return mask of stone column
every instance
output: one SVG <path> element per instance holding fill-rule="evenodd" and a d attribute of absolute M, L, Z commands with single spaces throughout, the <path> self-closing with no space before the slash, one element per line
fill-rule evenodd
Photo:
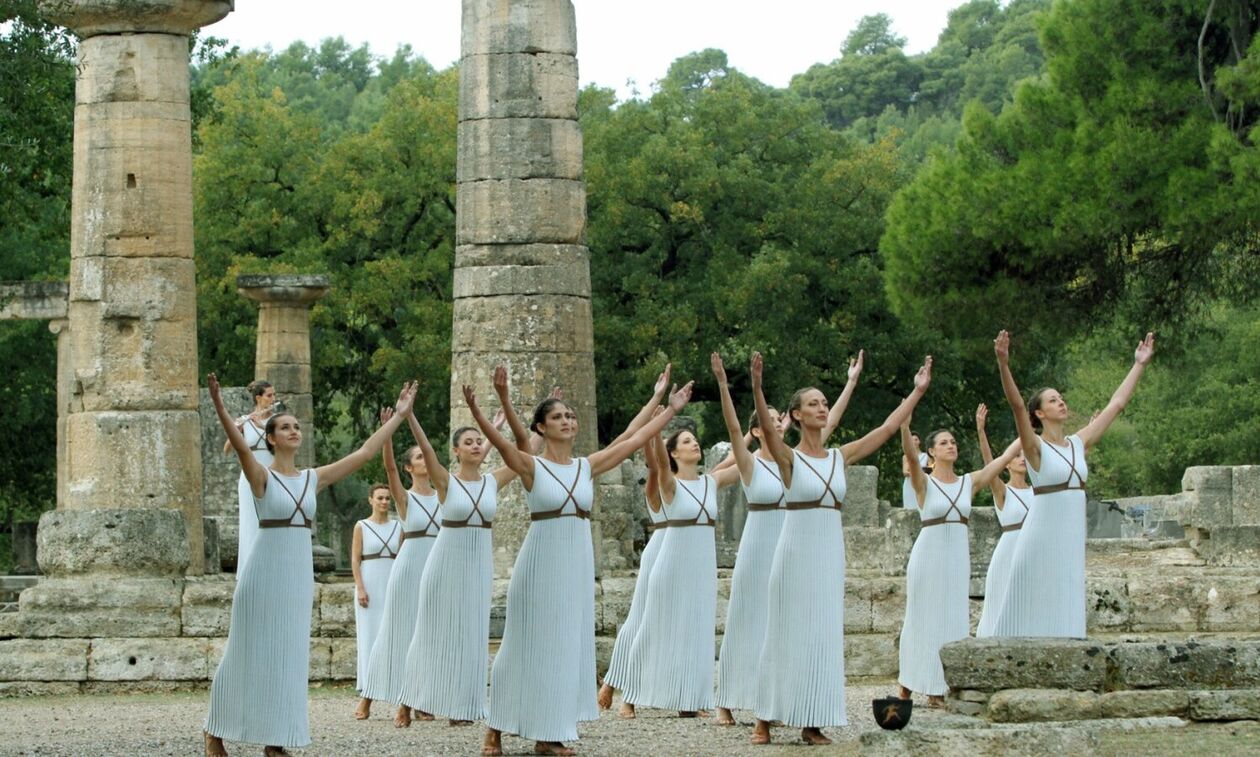
<path fill-rule="evenodd" d="M 525 414 L 558 383 L 581 419 L 578 453 L 593 451 L 596 441 L 595 388 L 588 252 L 584 242 L 586 212 L 582 162 L 582 139 L 577 117 L 576 17 L 570 0 L 463 0 L 457 178 L 457 246 L 454 279 L 451 404 L 451 428 L 470 422 L 460 385 L 473 384 L 486 405 L 493 405 L 492 372 L 496 363 L 504 362 L 510 369 L 514 404 Z M 502 501 L 496 523 L 496 571 L 503 575 L 512 563 L 529 523 L 519 487 L 512 487 Z M 601 544 L 596 520 L 595 545 Z"/>
<path fill-rule="evenodd" d="M 296 416 L 304 430 L 304 441 L 295 461 L 300 468 L 315 465 L 315 454 L 309 313 L 311 305 L 325 295 L 329 287 L 329 278 L 323 275 L 297 274 L 273 274 L 269 275 L 242 275 L 237 278 L 238 293 L 260 304 L 256 341 L 255 377 L 272 383 L 286 411 Z M 332 551 L 317 544 L 314 551 L 318 570 L 331 569 L 328 564 Z"/>
<path fill-rule="evenodd" d="M 42 516 L 38 534 L 39 561 L 49 578 L 21 595 L 22 630 L 32 636 L 158 636 L 179 634 L 182 575 L 202 573 L 201 479 L 192 215 L 191 139 L 189 101 L 189 33 L 226 16 L 233 3 L 214 0 L 44 0 L 42 11 L 79 34 L 74 136 L 69 324 L 74 385 L 66 427 L 67 458 L 64 508 Z"/>

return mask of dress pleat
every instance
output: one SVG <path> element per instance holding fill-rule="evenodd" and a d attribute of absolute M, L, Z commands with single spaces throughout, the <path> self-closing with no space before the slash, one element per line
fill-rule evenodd
<path fill-rule="evenodd" d="M 416 625 L 420 595 L 420 583 L 439 528 L 440 508 L 436 494 L 423 495 L 407 491 L 408 507 L 402 527 L 405 536 L 389 578 L 380 630 L 371 651 L 365 681 L 360 693 L 369 699 L 400 703 L 403 686 L 406 656 Z"/>
<path fill-rule="evenodd" d="M 624 690 L 627 681 L 637 674 L 637 660 L 630 655 L 635 636 L 640 625 L 647 600 L 647 584 L 664 540 L 665 530 L 659 526 L 666 520 L 664 509 L 653 511 L 649 505 L 647 510 L 653 529 L 640 558 L 639 573 L 636 580 L 630 607 L 626 618 L 617 633 L 609 667 L 604 677 L 604 682 L 618 690 Z"/>
<path fill-rule="evenodd" d="M 314 580 L 310 523 L 315 518 L 317 478 L 313 468 L 291 478 L 270 471 L 265 495 L 254 504 L 262 520 L 288 520 L 298 526 L 260 528 L 253 552 L 236 579 L 228 637 L 223 657 L 213 679 L 205 730 L 211 735 L 233 741 L 285 747 L 303 747 L 310 743 L 307 703 L 311 615 L 314 592 Z"/>
<path fill-rule="evenodd" d="M 1022 530 L 1022 525 L 1030 510 L 1030 506 L 1034 499 L 1031 488 L 1017 489 L 1007 485 L 1004 507 L 997 510 L 998 520 L 1003 532 L 992 554 L 986 575 L 984 601 L 976 633 L 977 638 L 993 636 L 996 623 L 1006 597 L 1014 555 Z M 1016 530 L 1006 530 L 1014 526 Z"/>
<path fill-rule="evenodd" d="M 383 622 L 390 578 L 401 541 L 402 526 L 397 520 L 384 524 L 376 524 L 366 519 L 358 522 L 357 527 L 361 529 L 363 559 L 360 565 L 360 576 L 368 597 L 368 606 L 364 607 L 354 598 L 356 636 L 356 690 L 362 694 L 366 680 L 371 654 Z"/>
<path fill-rule="evenodd" d="M 238 530 L 238 553 L 236 567 L 236 574 L 240 575 L 257 539 L 259 531 L 257 514 L 253 494 L 247 478 L 242 470 L 238 478 L 239 525 Z M 274 455 L 266 448 L 264 428 L 257 425 L 251 418 L 247 418 L 242 427 L 242 433 L 257 463 L 269 469 L 274 461 Z"/>

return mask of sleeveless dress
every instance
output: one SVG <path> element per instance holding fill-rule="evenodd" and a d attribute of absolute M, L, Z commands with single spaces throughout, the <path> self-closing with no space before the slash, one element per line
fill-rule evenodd
<path fill-rule="evenodd" d="M 238 552 L 236 572 L 239 577 L 257 539 L 259 529 L 253 494 L 243 469 L 238 479 L 239 522 L 238 531 Z M 264 428 L 258 425 L 248 416 L 242 428 L 242 432 L 251 452 L 258 463 L 269 469 L 274 461 L 274 455 L 266 448 Z"/>
<path fill-rule="evenodd" d="M 1077 435 L 1071 435 L 1067 447 L 1059 447 L 1039 438 L 1041 453 L 1041 470 L 1027 469 L 1035 497 L 1012 558 L 1009 584 L 1004 601 L 993 630 L 995 636 L 1084 638 L 1086 634 L 1085 593 L 1086 498 L 1084 484 L 1088 477 L 1084 445 Z"/>
<path fill-rule="evenodd" d="M 638 663 L 637 675 L 629 681 L 622 697 L 628 704 L 689 712 L 713 708 L 714 646 L 716 611 L 716 559 L 715 536 L 717 483 L 707 473 L 696 480 L 677 479 L 673 501 L 662 504 L 668 519 L 663 545 L 649 580 L 646 608 L 630 654 Z"/>
<path fill-rule="evenodd" d="M 403 685 L 403 669 L 408 648 L 414 633 L 419 603 L 421 579 L 439 530 L 439 502 L 436 494 L 422 495 L 409 490 L 407 494 L 408 504 L 403 522 L 402 543 L 389 578 L 380 630 L 371 651 L 362 696 L 373 699 L 399 703 Z"/>
<path fill-rule="evenodd" d="M 922 528 L 912 548 L 907 567 L 906 610 L 900 638 L 898 682 L 907 689 L 922 694 L 943 696 L 949 691 L 938 652 L 943 644 L 967 637 L 970 632 L 969 599 L 970 570 L 968 524 L 972 498 L 972 480 L 969 474 L 952 483 L 943 483 L 928 475 L 923 508 L 919 509 Z"/>
<path fill-rule="evenodd" d="M 314 590 L 311 531 L 316 512 L 317 473 L 311 468 L 292 478 L 269 470 L 265 494 L 255 502 L 259 531 L 253 555 L 238 575 L 231 612 L 231 622 L 224 654 L 212 682 L 205 730 L 212 735 L 234 741 L 298 748 L 310 744 L 307 702 L 311 615 Z"/>
<path fill-rule="evenodd" d="M 649 504 L 647 510 L 652 526 L 652 533 L 641 555 L 639 569 L 628 615 L 617 633 L 609 667 L 604 677 L 605 683 L 618 690 L 624 690 L 627 682 L 637 675 L 638 666 L 637 660 L 631 656 L 631 651 L 647 602 L 648 582 L 664 541 L 665 531 L 663 525 L 667 517 L 663 506 L 660 511 L 653 511 Z"/>
<path fill-rule="evenodd" d="M 903 476 L 902 495 L 903 508 L 909 510 L 917 510 L 917 497 L 910 479 L 908 476 Z M 930 457 L 925 453 L 921 452 L 917 455 L 920 468 L 924 468 L 928 464 Z"/>
<path fill-rule="evenodd" d="M 1018 489 L 1007 485 L 1004 507 L 996 511 L 1002 534 L 993 552 L 986 575 L 983 606 L 976 633 L 977 638 L 992 636 L 1009 585 L 1011 566 L 1024 521 L 1027 517 L 1034 497 L 1030 488 Z"/>
<path fill-rule="evenodd" d="M 719 655 L 717 706 L 729 709 L 756 709 L 758 667 L 766 632 L 768 583 L 771 566 L 785 515 L 785 494 L 776 464 L 754 455 L 753 473 L 749 484 L 743 487 L 748 510 L 734 566 L 724 635 Z"/>
<path fill-rule="evenodd" d="M 538 741 L 569 741 L 577 739 L 577 722 L 598 719 L 594 635 L 594 559 L 590 522 L 594 490 L 589 460 L 578 457 L 565 466 L 536 457 L 533 487 L 526 496 L 532 522 L 515 563 L 508 590 L 504 635 L 492 668 L 488 725 L 496 730 Z"/>
<path fill-rule="evenodd" d="M 476 482 L 467 482 L 451 474 L 442 508 L 443 520 L 418 587 L 416 617 L 404 664 L 401 703 L 436 716 L 459 720 L 478 720 L 485 717 L 486 679 L 488 664 L 489 622 L 493 578 L 492 523 L 497 510 L 497 480 L 489 473 Z"/>
<path fill-rule="evenodd" d="M 370 658 L 384 615 L 391 572 L 400 547 L 402 528 L 397 520 L 384 524 L 375 524 L 366 519 L 358 522 L 362 537 L 360 575 L 369 599 L 368 607 L 362 607 L 357 600 L 357 592 L 354 600 L 357 662 L 356 689 L 362 694 L 365 685 Z"/>
<path fill-rule="evenodd" d="M 757 718 L 769 721 L 778 720 L 792 727 L 846 726 L 844 662 L 844 609 L 845 555 L 841 508 L 846 489 L 843 454 L 837 449 L 830 449 L 824 458 L 812 458 L 794 450 L 792 481 L 786 495 L 784 522 L 771 567 L 768 589 L 768 617 L 766 639 L 758 668 Z"/>

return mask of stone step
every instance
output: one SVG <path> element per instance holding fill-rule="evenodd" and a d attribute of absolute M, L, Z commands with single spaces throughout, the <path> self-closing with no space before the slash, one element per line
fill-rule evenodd
<path fill-rule="evenodd" d="M 1159 733 L 1186 727 L 1187 721 L 1174 717 L 1146 718 L 1100 721 L 959 727 L 916 728 L 913 714 L 910 725 L 902 731 L 875 731 L 863 733 L 860 738 L 860 754 L 864 757 L 904 757 L 908 755 L 1027 755 L 1036 754 L 1083 755 L 1096 753 L 1100 736 L 1108 732 L 1123 731 Z"/>

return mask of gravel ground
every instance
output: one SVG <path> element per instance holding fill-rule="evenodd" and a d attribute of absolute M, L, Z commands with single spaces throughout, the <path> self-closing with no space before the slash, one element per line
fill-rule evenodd
<path fill-rule="evenodd" d="M 153 695 L 88 695 L 73 697 L 35 697 L 0 701 L 0 755 L 193 755 L 202 753 L 201 730 L 207 707 L 206 692 Z M 870 708 L 870 699 L 886 695 L 896 687 L 889 685 L 849 687 L 848 694 L 849 727 L 825 730 L 836 743 L 828 748 L 804 749 L 796 729 L 778 728 L 774 730 L 775 747 L 752 747 L 748 742 L 752 721 L 751 713 L 737 711 L 738 727 L 718 727 L 704 720 L 683 720 L 665 712 L 645 710 L 636 721 L 622 721 L 615 714 L 619 702 L 597 722 L 580 726 L 581 740 L 573 745 L 581 755 L 753 755 L 760 757 L 783 754 L 819 756 L 857 753 L 860 732 L 875 728 Z M 312 746 L 293 752 L 299 755 L 374 755 L 478 754 L 483 731 L 480 726 L 451 728 L 444 722 L 415 723 L 410 729 L 395 729 L 392 724 L 393 706 L 379 705 L 366 723 L 352 720 L 355 694 L 348 688 L 323 688 L 311 690 Z M 505 754 L 532 754 L 533 742 L 504 736 Z M 950 716 L 921 707 L 913 714 L 917 723 Z M 260 747 L 228 743 L 229 754 L 260 754 Z"/>

